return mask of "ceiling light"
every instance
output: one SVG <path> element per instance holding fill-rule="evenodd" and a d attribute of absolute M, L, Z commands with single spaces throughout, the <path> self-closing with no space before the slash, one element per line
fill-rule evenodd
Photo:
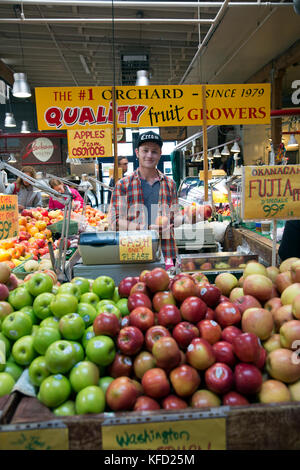
<path fill-rule="evenodd" d="M 12 91 L 13 96 L 19 98 L 27 98 L 31 96 L 31 93 L 30 88 L 27 82 L 26 75 L 25 73 L 14 73 L 14 82 L 13 86 Z"/>
<path fill-rule="evenodd" d="M 223 149 L 221 153 L 222 156 L 226 156 L 231 154 L 230 153 L 227 145 L 224 145 Z"/>
<path fill-rule="evenodd" d="M 149 83 L 148 72 L 145 70 L 139 70 L 138 69 L 137 74 L 136 86 L 145 86 L 149 85 Z"/>
<path fill-rule="evenodd" d="M 7 112 L 6 114 L 5 112 L 5 117 L 4 126 L 7 127 L 16 127 L 16 122 L 13 113 Z"/>
<path fill-rule="evenodd" d="M 91 73 L 89 68 L 87 64 L 84 56 L 80 54 L 79 57 L 83 67 L 86 73 L 89 74 Z"/>
<path fill-rule="evenodd" d="M 217 149 L 216 147 L 216 149 L 213 155 L 214 158 L 221 158 L 221 154 L 218 147 Z"/>
<path fill-rule="evenodd" d="M 29 133 L 31 132 L 29 128 L 28 121 L 22 121 L 21 127 L 21 131 L 19 132 L 24 133 Z"/>
<path fill-rule="evenodd" d="M 296 139 L 294 134 L 291 134 L 287 145 L 286 148 L 287 150 L 291 150 L 298 149 L 299 147 L 299 145 Z"/>
<path fill-rule="evenodd" d="M 237 141 L 236 140 L 231 148 L 231 152 L 234 153 L 240 153 L 240 148 Z"/>

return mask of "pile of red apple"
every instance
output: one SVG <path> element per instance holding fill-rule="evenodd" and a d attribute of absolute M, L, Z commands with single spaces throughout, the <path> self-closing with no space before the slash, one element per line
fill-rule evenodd
<path fill-rule="evenodd" d="M 227 405 L 248 405 L 254 402 L 273 403 L 300 400 L 300 361 L 296 352 L 300 344 L 300 258 L 285 260 L 279 267 L 266 267 L 255 261 L 248 262 L 240 280 L 230 273 L 219 274 L 211 285 L 203 273 L 186 274 L 181 273 L 170 279 L 167 272 L 160 268 L 142 272 L 139 277 L 125 277 L 117 287 L 112 278 L 104 275 L 92 280 L 77 277 L 61 285 L 55 285 L 47 273 L 35 273 L 22 285 L 17 286 L 4 301 L 0 302 L 1 340 L 5 342 L 11 353 L 0 375 L 0 396 L 10 392 L 19 374 L 27 367 L 30 380 L 37 390 L 37 398 L 57 415 L 100 413 L 104 411 L 117 411 L 197 408 Z M 12 307 L 5 311 L 4 304 Z"/>

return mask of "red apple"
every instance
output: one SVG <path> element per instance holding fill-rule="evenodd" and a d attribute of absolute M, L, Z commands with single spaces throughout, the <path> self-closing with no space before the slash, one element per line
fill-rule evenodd
<path fill-rule="evenodd" d="M 152 353 L 156 362 L 157 367 L 160 368 L 169 370 L 175 367 L 179 364 L 181 360 L 181 356 L 179 348 L 177 343 L 174 338 L 170 337 L 162 337 L 155 342 L 152 349 Z"/>
<path fill-rule="evenodd" d="M 199 293 L 199 297 L 205 302 L 207 306 L 213 308 L 217 305 L 218 305 L 221 295 L 221 293 L 220 289 L 216 286 L 212 284 L 210 284 L 202 287 Z"/>
<path fill-rule="evenodd" d="M 230 301 L 229 297 L 225 296 L 223 294 L 220 296 L 219 303 L 224 302 L 230 302 Z"/>
<path fill-rule="evenodd" d="M 175 305 L 166 305 L 162 307 L 157 315 L 157 318 L 158 324 L 163 326 L 167 328 L 172 328 L 176 325 L 181 322 L 182 319 L 180 311 Z"/>
<path fill-rule="evenodd" d="M 129 377 L 131 374 L 133 369 L 133 365 L 132 358 L 119 353 L 116 353 L 114 360 L 109 366 L 108 368 L 109 376 L 113 377 L 114 378 L 125 376 Z"/>
<path fill-rule="evenodd" d="M 255 362 L 259 359 L 260 351 L 260 345 L 259 338 L 253 333 L 243 333 L 234 338 L 233 343 L 234 352 L 239 359 L 243 362 Z"/>
<path fill-rule="evenodd" d="M 300 259 L 292 264 L 290 269 L 291 277 L 293 283 L 299 283 L 300 281 Z"/>
<path fill-rule="evenodd" d="M 209 281 L 207 277 L 204 273 L 200 272 L 196 272 L 191 275 L 195 283 L 205 282 L 209 284 Z"/>
<path fill-rule="evenodd" d="M 212 347 L 216 358 L 216 362 L 219 362 L 224 363 L 231 367 L 232 367 L 236 364 L 237 360 L 237 359 L 234 353 L 234 349 L 232 344 L 228 342 L 224 341 L 217 341 Z"/>
<path fill-rule="evenodd" d="M 293 283 L 290 270 L 285 272 L 279 273 L 276 277 L 274 282 L 277 289 L 280 294 L 289 286 Z"/>
<path fill-rule="evenodd" d="M 123 328 L 130 325 L 129 316 L 130 315 L 125 315 L 125 316 L 121 318 L 120 323 L 120 327 Z"/>
<path fill-rule="evenodd" d="M 130 312 L 136 308 L 139 307 L 146 307 L 150 309 L 151 311 L 152 307 L 152 304 L 150 298 L 144 294 L 140 293 L 134 293 L 134 294 L 128 296 L 128 308 Z"/>
<path fill-rule="evenodd" d="M 232 274 L 228 272 L 225 272 L 218 274 L 215 279 L 215 284 L 220 290 L 223 295 L 228 296 L 234 288 L 238 286 L 238 279 Z"/>
<path fill-rule="evenodd" d="M 260 353 L 259 358 L 254 364 L 257 368 L 261 370 L 263 369 L 266 362 L 267 354 L 267 353 L 266 349 L 262 346 L 260 348 Z"/>
<path fill-rule="evenodd" d="M 242 333 L 241 329 L 236 327 L 237 326 L 227 326 L 229 327 L 225 327 L 222 331 L 222 340 L 228 342 L 232 344 L 235 337 L 241 334 L 243 334 Z"/>
<path fill-rule="evenodd" d="M 129 321 L 131 326 L 134 326 L 138 328 L 142 331 L 144 332 L 155 324 L 155 317 L 153 311 L 146 307 L 138 307 L 136 308 L 130 312 L 129 317 Z"/>
<path fill-rule="evenodd" d="M 192 275 L 191 275 L 187 273 L 181 272 L 177 274 L 170 280 L 169 284 L 168 289 L 171 290 L 174 283 L 178 280 L 184 277 L 189 279 L 193 281 Z"/>
<path fill-rule="evenodd" d="M 95 334 L 95 336 L 105 335 L 109 336 L 114 337 L 118 335 L 120 330 L 120 325 L 118 317 L 114 314 L 112 313 L 104 312 L 98 315 L 97 315 L 93 323 L 93 330 Z"/>
<path fill-rule="evenodd" d="M 186 321 L 193 323 L 196 323 L 204 319 L 206 311 L 207 311 L 207 306 L 204 302 L 204 301 L 199 298 L 195 296 L 190 296 L 185 299 L 182 303 L 180 307 L 180 311 L 183 319 Z"/>
<path fill-rule="evenodd" d="M 141 282 L 145 282 L 146 277 L 150 271 L 151 270 L 143 270 L 140 275 L 139 277 L 139 281 Z"/>
<path fill-rule="evenodd" d="M 156 312 L 158 312 L 166 305 L 176 305 L 176 301 L 171 291 L 160 291 L 160 292 L 156 292 L 153 297 L 152 300 L 153 307 Z"/>
<path fill-rule="evenodd" d="M 292 312 L 293 316 L 297 319 L 300 319 L 300 295 L 297 295 L 294 299 L 292 303 Z"/>
<path fill-rule="evenodd" d="M 156 362 L 154 357 L 150 352 L 146 351 L 141 351 L 135 358 L 134 360 L 133 367 L 135 375 L 137 378 L 141 379 L 146 371 L 148 370 L 156 367 Z"/>
<path fill-rule="evenodd" d="M 131 288 L 138 282 L 136 278 L 137 277 L 132 277 L 128 276 L 121 280 L 118 287 L 118 290 L 120 297 L 129 297 Z"/>
<path fill-rule="evenodd" d="M 281 301 L 283 305 L 292 304 L 297 295 L 300 295 L 300 283 L 293 283 L 284 290 L 281 295 Z"/>
<path fill-rule="evenodd" d="M 152 398 L 156 398 L 157 399 L 165 397 L 170 394 L 170 384 L 166 373 L 163 369 L 159 368 L 154 368 L 145 372 L 142 378 L 142 384 L 144 391 L 146 395 Z"/>
<path fill-rule="evenodd" d="M 230 293 L 229 297 L 229 301 L 232 302 L 233 302 L 237 300 L 242 297 L 244 296 L 243 288 L 239 287 L 234 287 Z"/>
<path fill-rule="evenodd" d="M 264 308 L 268 310 L 273 314 L 278 308 L 282 306 L 281 299 L 278 297 L 274 297 L 269 300 L 264 304 Z"/>
<path fill-rule="evenodd" d="M 197 327 L 191 323 L 187 322 L 179 322 L 174 328 L 172 332 L 172 335 L 176 341 L 180 348 L 185 349 L 187 348 L 193 339 L 199 337 L 199 331 Z"/>
<path fill-rule="evenodd" d="M 117 338 L 117 344 L 121 352 L 126 355 L 135 355 L 140 351 L 142 347 L 144 342 L 144 338 L 143 334 L 140 329 L 133 326 L 129 326 L 121 329 Z"/>
<path fill-rule="evenodd" d="M 235 325 L 240 323 L 241 319 L 241 314 L 237 306 L 230 302 L 221 302 L 215 309 L 215 318 L 222 328 L 229 326 Z"/>
<path fill-rule="evenodd" d="M 228 392 L 233 388 L 234 382 L 234 375 L 231 369 L 226 363 L 217 362 L 214 364 L 205 371 L 205 382 L 208 389 L 213 392 L 219 394 L 224 394 Z"/>
<path fill-rule="evenodd" d="M 138 396 L 137 388 L 134 383 L 130 378 L 126 377 L 118 377 L 111 382 L 106 391 L 106 401 L 108 406 L 114 411 L 125 411 L 129 410 L 133 408 Z"/>
<path fill-rule="evenodd" d="M 286 348 L 293 349 L 293 343 L 297 341 L 299 341 L 299 345 L 298 346 L 300 345 L 300 320 L 291 320 L 286 322 L 281 326 L 279 331 L 280 337 L 281 347 Z"/>
<path fill-rule="evenodd" d="M 171 289 L 173 295 L 178 302 L 182 302 L 187 298 L 195 295 L 196 291 L 196 287 L 195 283 L 191 278 L 183 277 L 174 282 Z"/>
<path fill-rule="evenodd" d="M 221 339 L 222 334 L 222 330 L 219 324 L 213 320 L 209 320 L 206 319 L 202 320 L 196 325 L 199 330 L 200 336 L 201 337 L 207 340 L 212 345 Z"/>
<path fill-rule="evenodd" d="M 155 326 L 151 327 L 146 331 L 145 336 L 145 344 L 148 351 L 152 353 L 152 350 L 154 343 L 162 337 L 171 337 L 171 333 L 168 330 L 168 329 L 163 326 L 159 325 L 153 325 Z"/>
<path fill-rule="evenodd" d="M 272 314 L 269 310 L 262 308 L 250 308 L 243 313 L 242 322 L 242 328 L 243 332 L 249 332 L 253 333 L 257 336 L 262 340 L 266 340 L 270 337 L 274 327 L 274 323 Z"/>
<path fill-rule="evenodd" d="M 244 270 L 243 275 L 245 279 L 250 275 L 258 274 L 260 275 L 267 276 L 267 274 L 266 267 L 262 264 L 255 260 L 251 260 L 247 262 L 245 267 Z"/>
<path fill-rule="evenodd" d="M 242 395 L 234 391 L 231 391 L 229 392 L 223 396 L 222 401 L 223 406 L 235 406 L 248 405 L 249 403 L 249 401 Z"/>
<path fill-rule="evenodd" d="M 288 258 L 282 262 L 281 263 L 279 267 L 280 272 L 290 271 L 290 270 L 292 266 L 295 262 L 299 261 L 299 258 L 295 257 L 291 257 L 289 258 Z"/>
<path fill-rule="evenodd" d="M 251 295 L 258 299 L 259 301 L 264 302 L 270 299 L 272 291 L 273 284 L 271 280 L 266 276 L 259 274 L 251 274 L 246 277 L 243 283 L 243 289 L 245 295 Z"/>
<path fill-rule="evenodd" d="M 268 354 L 266 362 L 266 369 L 269 375 L 273 378 L 281 381 L 288 384 L 293 383 L 300 379 L 300 362 L 298 356 L 296 352 L 289 349 L 283 348 L 278 349 L 274 350 Z"/>
<path fill-rule="evenodd" d="M 215 315 L 214 310 L 209 307 L 207 307 L 207 309 L 204 319 L 211 320 L 215 320 Z"/>
<path fill-rule="evenodd" d="M 205 339 L 201 338 L 194 338 L 191 342 L 187 348 L 186 354 L 186 358 L 187 362 L 193 367 L 198 370 L 204 370 L 211 366 L 215 361 L 215 355 L 212 346 Z"/>
<path fill-rule="evenodd" d="M 275 331 L 278 332 L 283 324 L 294 319 L 292 308 L 292 305 L 282 305 L 274 311 L 272 313 L 273 319 L 274 321 Z"/>
<path fill-rule="evenodd" d="M 163 399 L 162 402 L 162 408 L 167 410 L 180 409 L 184 409 L 188 407 L 188 405 L 184 400 L 180 398 L 175 395 L 169 395 Z"/>
<path fill-rule="evenodd" d="M 187 397 L 191 395 L 196 391 L 200 384 L 201 380 L 198 371 L 194 368 L 188 365 L 184 364 L 174 369 L 170 372 L 170 380 L 175 393 L 181 397 Z"/>
<path fill-rule="evenodd" d="M 245 395 L 258 393 L 261 387 L 262 383 L 262 376 L 261 372 L 255 365 L 246 363 L 240 363 L 236 365 L 234 372 L 234 378 L 236 391 L 241 394 Z"/>
<path fill-rule="evenodd" d="M 146 277 L 145 282 L 150 291 L 153 293 L 160 291 L 164 291 L 168 288 L 170 280 L 167 272 L 165 269 L 157 267 L 152 270 L 148 273 Z"/>
<path fill-rule="evenodd" d="M 147 295 L 149 298 L 150 294 L 150 293 L 147 287 L 145 282 L 140 282 L 140 281 L 133 285 L 133 286 L 130 291 L 130 294 L 128 295 L 131 295 L 135 293 L 141 293 Z"/>
<path fill-rule="evenodd" d="M 203 389 L 197 391 L 192 395 L 191 400 L 191 406 L 194 408 L 206 408 L 217 407 L 221 405 L 221 400 L 219 396 L 213 392 L 209 390 Z"/>
<path fill-rule="evenodd" d="M 268 266 L 267 268 L 266 266 L 267 275 L 272 281 L 274 284 L 275 282 L 276 277 L 279 273 L 280 272 L 278 268 L 274 266 Z"/>
<path fill-rule="evenodd" d="M 136 401 L 134 406 L 133 411 L 144 411 L 157 410 L 161 408 L 158 402 L 152 398 L 147 396 L 142 395 L 138 397 Z"/>

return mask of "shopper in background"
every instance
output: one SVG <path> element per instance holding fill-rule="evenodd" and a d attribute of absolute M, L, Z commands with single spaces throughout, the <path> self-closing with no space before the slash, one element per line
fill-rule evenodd
<path fill-rule="evenodd" d="M 78 191 L 83 193 L 88 190 L 93 190 L 93 186 L 89 180 L 88 182 L 88 175 L 86 174 L 82 174 L 81 181 L 80 180 Z"/>
<path fill-rule="evenodd" d="M 288 258 L 293 257 L 300 257 L 300 220 L 288 220 L 285 224 L 281 242 L 279 248 L 278 252 L 281 262 Z"/>
<path fill-rule="evenodd" d="M 74 210 L 79 209 L 83 207 L 83 198 L 75 188 L 70 188 L 69 186 L 65 185 L 57 179 L 53 178 L 49 182 L 50 187 L 56 191 L 62 194 L 68 194 L 72 196 L 72 206 Z M 49 209 L 51 210 L 60 209 L 64 209 L 65 206 L 59 201 L 56 200 L 51 197 L 49 199 Z"/>
<path fill-rule="evenodd" d="M 156 222 L 156 218 L 158 214 L 158 207 L 165 208 L 176 207 L 178 203 L 177 198 L 176 185 L 173 180 L 162 173 L 157 168 L 161 155 L 161 150 L 163 143 L 159 135 L 151 131 L 140 135 L 137 143 L 136 154 L 139 164 L 138 168 L 131 174 L 119 180 L 116 184 L 112 195 L 108 218 L 111 230 L 137 230 L 158 229 Z M 170 213 L 168 219 L 168 224 L 160 231 L 162 251 L 165 259 L 172 259 L 174 264 L 177 253 L 174 232 L 174 213 Z"/>
<path fill-rule="evenodd" d="M 3 182 L 3 173 L 1 173 L 0 178 L 0 193 L 14 195 L 18 195 L 18 206 L 19 212 L 26 208 L 27 209 L 38 207 L 42 205 L 42 198 L 40 190 L 35 190 L 31 183 L 20 177 L 18 177 L 16 181 L 5 186 Z M 36 179 L 36 172 L 34 168 L 30 166 L 26 166 L 21 168 L 21 172 L 32 178 Z"/>
<path fill-rule="evenodd" d="M 118 156 L 118 168 L 121 168 L 122 170 L 122 177 L 124 177 L 128 169 L 128 161 L 127 157 L 122 156 Z M 114 182 L 114 178 L 111 178 L 110 182 L 109 183 L 109 187 L 114 188 L 115 184 Z M 112 193 L 110 190 L 108 193 L 108 204 L 109 204 L 111 200 Z"/>

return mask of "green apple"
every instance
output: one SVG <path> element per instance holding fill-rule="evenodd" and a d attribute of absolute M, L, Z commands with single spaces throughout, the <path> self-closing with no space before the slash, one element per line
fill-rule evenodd
<path fill-rule="evenodd" d="M 12 310 L 14 310 L 12 306 L 9 302 L 5 301 L 0 301 L 0 325 L 2 320 L 8 315 L 14 311 Z"/>
<path fill-rule="evenodd" d="M 121 298 L 119 294 L 118 287 L 116 286 L 114 290 L 114 293 L 112 299 L 116 304 L 120 299 Z"/>
<path fill-rule="evenodd" d="M 71 416 L 76 414 L 75 403 L 75 402 L 71 400 L 67 400 L 67 401 L 52 410 L 53 414 L 57 416 Z"/>
<path fill-rule="evenodd" d="M 22 366 L 28 366 L 33 360 L 36 356 L 36 352 L 33 346 L 34 337 L 30 335 L 26 335 L 18 339 L 14 344 L 12 348 L 12 355 L 16 363 Z"/>
<path fill-rule="evenodd" d="M 85 326 L 86 328 L 91 325 L 92 325 L 97 315 L 96 309 L 90 304 L 80 302 L 78 305 L 77 312 L 82 318 L 84 320 Z"/>
<path fill-rule="evenodd" d="M 0 372 L 0 397 L 4 396 L 5 395 L 10 394 L 14 385 L 15 385 L 15 381 L 11 375 L 9 373 L 5 372 Z"/>
<path fill-rule="evenodd" d="M 43 272 L 36 272 L 38 273 L 34 273 L 26 283 L 26 286 L 29 292 L 35 297 L 39 295 L 40 294 L 47 292 L 52 292 L 53 285 L 53 281 L 51 277 L 47 274 Z"/>
<path fill-rule="evenodd" d="M 81 296 L 81 291 L 78 285 L 74 283 L 70 282 L 66 282 L 66 283 L 60 285 L 58 290 L 58 294 L 67 294 L 75 296 L 77 298 L 78 302 Z"/>
<path fill-rule="evenodd" d="M 40 327 L 36 333 L 33 340 L 33 344 L 34 348 L 40 355 L 44 355 L 50 345 L 51 344 L 61 339 L 61 335 L 57 328 L 44 327 Z"/>
<path fill-rule="evenodd" d="M 114 281 L 111 277 L 103 275 L 98 277 L 94 280 L 92 287 L 92 291 L 98 295 L 100 299 L 112 299 L 115 289 L 115 283 Z"/>
<path fill-rule="evenodd" d="M 100 300 L 99 296 L 93 292 L 89 292 L 82 294 L 80 298 L 80 303 L 87 303 L 91 304 L 95 309 L 96 307 L 96 306 Z"/>
<path fill-rule="evenodd" d="M 38 323 L 38 319 L 34 312 L 33 307 L 34 306 L 25 306 L 20 309 L 20 311 L 22 311 L 27 314 L 31 318 L 32 324 L 32 325 L 36 325 Z"/>
<path fill-rule="evenodd" d="M 77 414 L 98 413 L 103 413 L 106 405 L 104 392 L 99 386 L 92 385 L 83 389 L 76 395 L 75 404 L 76 412 Z"/>
<path fill-rule="evenodd" d="M 121 312 L 117 306 L 112 303 L 110 304 L 106 303 L 108 304 L 97 305 L 97 309 L 96 310 L 97 314 L 104 313 L 102 312 L 112 313 L 116 315 L 119 320 L 121 317 Z"/>
<path fill-rule="evenodd" d="M 34 336 L 35 336 L 38 331 L 40 327 L 39 325 L 33 325 L 32 328 L 31 335 Z"/>
<path fill-rule="evenodd" d="M 29 292 L 27 289 L 22 286 L 20 286 L 10 292 L 8 299 L 8 301 L 12 306 L 15 310 L 20 310 L 22 307 L 27 306 L 31 306 L 33 303 L 33 297 Z"/>
<path fill-rule="evenodd" d="M 9 339 L 1 332 L 0 333 L 0 342 L 1 340 L 3 341 L 5 345 L 6 357 L 10 357 L 9 356 L 11 349 L 11 343 Z"/>
<path fill-rule="evenodd" d="M 111 382 L 113 382 L 114 378 L 109 376 L 104 376 L 106 377 L 101 377 L 99 380 L 99 385 L 102 390 L 103 390 L 104 394 L 106 394 L 106 391 Z"/>
<path fill-rule="evenodd" d="M 117 308 L 120 310 L 121 314 L 122 317 L 130 314 L 130 312 L 128 308 L 128 298 L 121 298 L 116 304 Z"/>
<path fill-rule="evenodd" d="M 76 351 L 74 346 L 69 341 L 65 340 L 58 340 L 51 344 L 47 349 L 45 356 L 46 364 L 48 368 L 52 374 L 59 373 L 66 373 L 72 368 L 75 363 L 76 357 Z"/>
<path fill-rule="evenodd" d="M 96 308 L 100 308 L 101 306 L 105 306 L 107 305 L 112 306 L 110 305 L 115 306 L 116 306 L 115 302 L 111 299 L 103 299 L 99 301 L 96 307 Z"/>
<path fill-rule="evenodd" d="M 74 365 L 83 360 L 85 355 L 85 353 L 82 345 L 77 341 L 69 341 L 73 346 L 75 350 L 75 356 L 73 364 Z"/>
<path fill-rule="evenodd" d="M 95 336 L 88 341 L 86 348 L 86 354 L 89 360 L 99 365 L 107 366 L 112 363 L 115 357 L 116 351 L 114 341 L 110 337 L 102 335 L 98 335 L 100 336 Z"/>
<path fill-rule="evenodd" d="M 79 288 L 81 292 L 81 295 L 85 293 L 90 291 L 90 281 L 87 279 L 83 277 L 76 277 L 72 279 L 71 282 L 72 283 L 76 284 Z"/>
<path fill-rule="evenodd" d="M 71 393 L 71 386 L 69 380 L 64 376 L 60 374 L 51 375 L 44 379 L 40 386 L 39 392 L 37 398 L 45 405 L 51 408 L 55 408 L 65 402 L 69 397 Z"/>
<path fill-rule="evenodd" d="M 41 321 L 40 326 L 41 327 L 45 327 L 56 328 L 58 331 L 59 329 L 59 318 L 51 316 L 50 316 Z"/>
<path fill-rule="evenodd" d="M 70 373 L 69 378 L 71 385 L 73 389 L 77 393 L 84 388 L 91 385 L 98 385 L 99 377 L 99 370 L 97 366 L 93 363 L 89 361 L 81 361 L 76 364 L 72 369 Z"/>
<path fill-rule="evenodd" d="M 33 385 L 38 386 L 40 386 L 44 379 L 48 377 L 50 374 L 50 372 L 46 364 L 45 356 L 38 356 L 33 360 L 29 366 L 28 371 L 29 378 Z"/>
<path fill-rule="evenodd" d="M 89 340 L 95 336 L 94 330 L 93 329 L 93 325 L 89 326 L 91 327 L 86 328 L 86 329 L 81 339 L 81 342 L 84 348 L 86 349 L 87 344 Z"/>
<path fill-rule="evenodd" d="M 14 341 L 22 337 L 31 333 L 32 329 L 32 323 L 30 317 L 25 313 L 21 311 L 13 312 L 6 317 L 4 319 L 2 323 L 2 333 L 9 339 Z"/>
<path fill-rule="evenodd" d="M 73 313 L 77 311 L 78 303 L 78 299 L 74 296 L 70 294 L 64 293 L 62 294 L 57 294 L 50 304 L 50 308 L 54 316 L 61 318 L 62 316 L 67 314 L 69 313 Z"/>
<path fill-rule="evenodd" d="M 59 322 L 59 330 L 63 338 L 69 340 L 77 340 L 83 336 L 85 329 L 85 325 L 84 321 L 81 316 L 77 313 L 71 313 L 66 315 L 62 316 Z"/>
<path fill-rule="evenodd" d="M 55 284 L 53 287 L 51 292 L 55 295 L 57 295 L 58 294 L 59 286 Z"/>
<path fill-rule="evenodd" d="M 16 382 L 19 378 L 21 375 L 23 371 L 23 368 L 19 365 L 14 362 L 7 362 L 5 366 L 4 372 L 6 372 L 12 376 L 15 381 Z"/>
<path fill-rule="evenodd" d="M 38 295 L 34 300 L 33 305 L 33 309 L 34 313 L 40 320 L 44 320 L 48 317 L 52 316 L 52 311 L 50 307 L 52 301 L 54 301 L 56 297 L 53 293 L 49 292 L 45 292 Z"/>

